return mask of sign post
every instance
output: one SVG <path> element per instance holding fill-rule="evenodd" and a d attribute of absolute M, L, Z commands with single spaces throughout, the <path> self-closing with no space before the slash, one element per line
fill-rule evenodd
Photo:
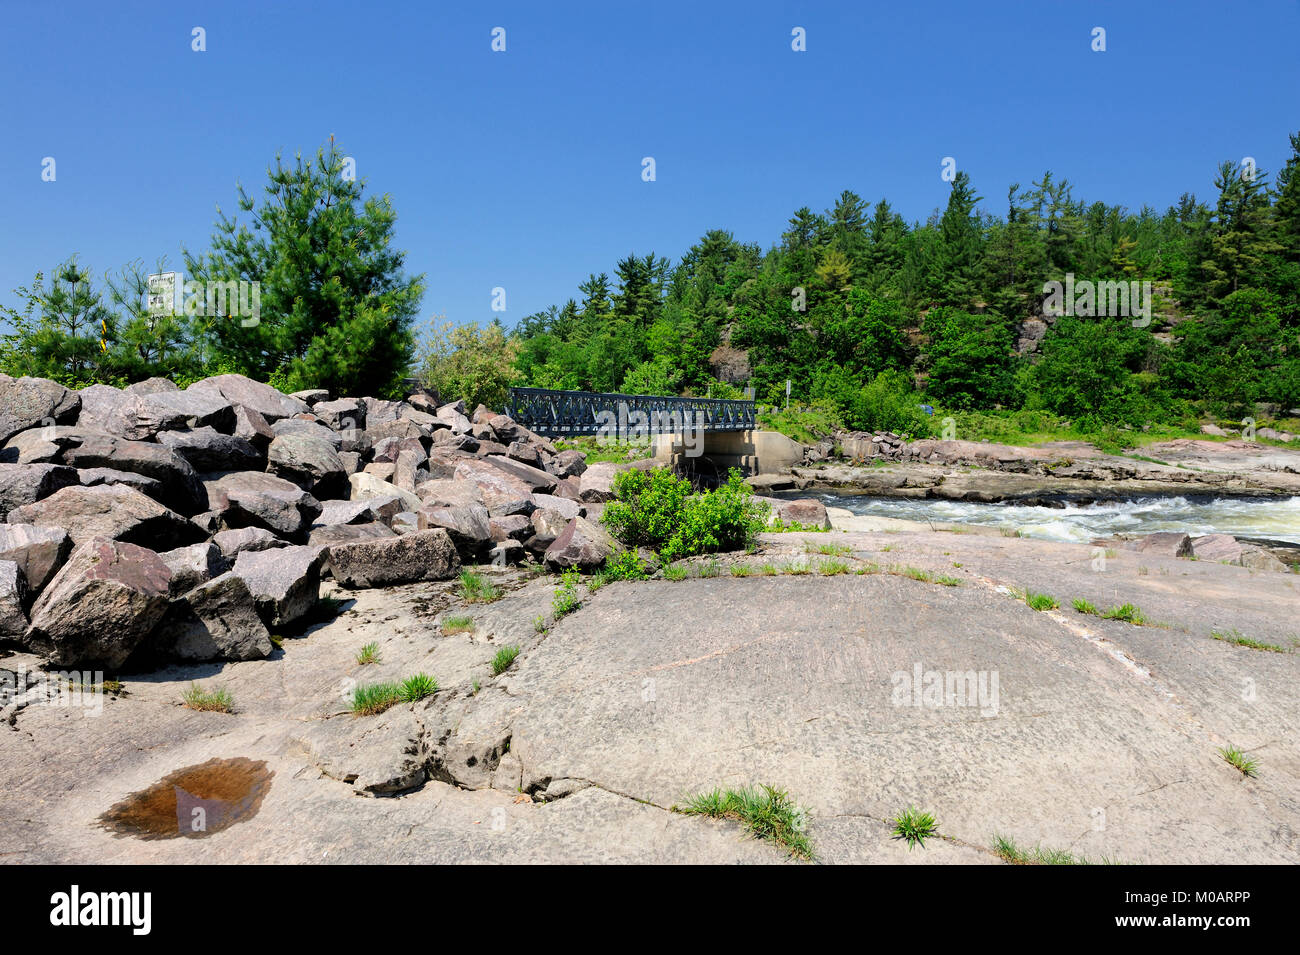
<path fill-rule="evenodd" d="M 166 272 L 148 276 L 148 313 L 153 317 L 160 317 L 176 315 L 180 312 L 178 294 L 180 290 L 179 275 L 175 272 Z"/>

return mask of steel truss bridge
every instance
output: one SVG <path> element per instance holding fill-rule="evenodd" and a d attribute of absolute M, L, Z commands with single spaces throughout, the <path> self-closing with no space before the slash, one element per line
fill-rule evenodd
<path fill-rule="evenodd" d="M 506 414 L 520 424 L 539 434 L 550 437 L 573 435 L 603 435 L 621 437 L 676 433 L 695 429 L 714 432 L 750 431 L 757 428 L 755 401 L 596 393 L 519 387 L 510 389 Z"/>

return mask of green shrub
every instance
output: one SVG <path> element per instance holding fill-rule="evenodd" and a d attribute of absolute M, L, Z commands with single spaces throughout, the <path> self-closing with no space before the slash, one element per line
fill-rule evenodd
<path fill-rule="evenodd" d="M 757 501 L 738 470 L 732 469 L 725 484 L 712 490 L 692 495 L 689 482 L 674 475 L 665 468 L 646 472 L 630 469 L 616 476 L 613 486 L 615 499 L 606 505 L 602 520 L 616 538 L 627 547 L 646 546 L 658 549 L 665 562 L 700 554 L 742 549 L 751 544 L 766 524 L 769 512 L 767 503 Z"/>

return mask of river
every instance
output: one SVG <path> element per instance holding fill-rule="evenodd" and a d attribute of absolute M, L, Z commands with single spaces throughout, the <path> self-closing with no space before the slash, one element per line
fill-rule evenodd
<path fill-rule="evenodd" d="M 1196 536 L 1219 532 L 1245 538 L 1282 541 L 1300 545 L 1300 497 L 1268 499 L 1160 497 L 1110 501 L 1061 507 L 1025 506 L 1008 503 L 978 503 L 932 499 L 903 499 L 824 493 L 816 495 L 826 506 L 845 508 L 856 514 L 913 520 L 985 525 L 1020 532 L 1021 536 L 1058 541 L 1083 541 L 1115 535 L 1138 535 L 1174 530 Z"/>

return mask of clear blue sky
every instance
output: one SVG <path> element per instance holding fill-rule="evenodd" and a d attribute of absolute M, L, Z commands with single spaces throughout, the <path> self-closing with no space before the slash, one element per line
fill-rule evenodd
<path fill-rule="evenodd" d="M 233 211 L 236 181 L 258 191 L 275 152 L 313 151 L 334 133 L 372 191 L 392 194 L 409 269 L 428 275 L 423 315 L 487 321 L 493 286 L 507 289 L 506 323 L 575 295 L 578 282 L 632 251 L 678 257 L 707 229 L 721 227 L 768 247 L 799 205 L 825 210 L 845 187 L 873 202 L 886 196 L 908 220 L 922 219 L 947 199 L 939 162 L 948 155 L 970 173 L 987 209 L 1001 212 L 1009 182 L 1029 183 L 1047 168 L 1073 181 L 1081 198 L 1164 209 L 1186 190 L 1211 200 L 1216 162 L 1250 155 L 1272 176 L 1288 153 L 1287 134 L 1300 128 L 1300 4 L 1289 0 L 1237 6 L 1205 2 L 956 2 L 800 4 L 760 2 L 425 3 L 317 2 L 4 2 L 0 11 L 0 301 L 17 304 L 10 291 L 74 252 L 98 273 L 131 260 L 206 248 L 218 202 Z M 794 26 L 807 29 L 807 52 L 790 50 Z M 507 52 L 491 52 L 491 30 L 506 28 Z M 656 158 L 657 182 L 641 181 L 643 156 Z M 1106 28 L 1107 52 L 1090 50 L 1094 26 Z M 190 50 L 194 26 L 206 29 L 206 53 Z M 41 181 L 42 159 L 56 159 L 57 181 Z"/>

